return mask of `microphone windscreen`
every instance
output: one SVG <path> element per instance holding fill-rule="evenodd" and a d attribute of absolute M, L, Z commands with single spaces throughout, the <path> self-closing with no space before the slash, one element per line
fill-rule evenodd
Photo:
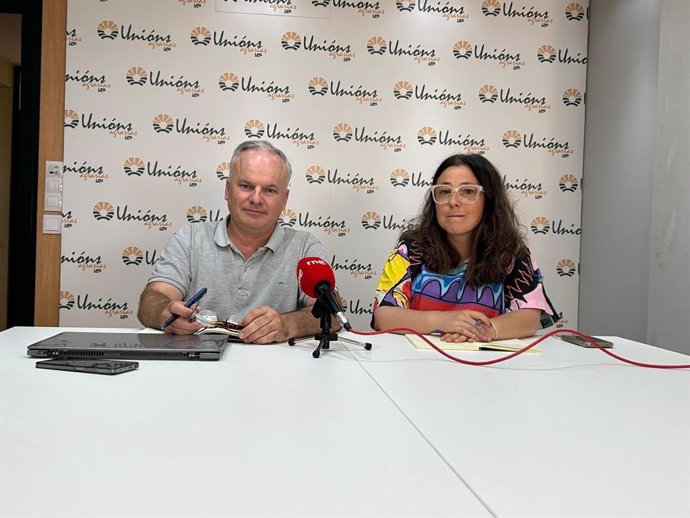
<path fill-rule="evenodd" d="M 316 287 L 319 283 L 324 282 L 328 283 L 331 288 L 335 288 L 335 276 L 332 268 L 329 263 L 318 257 L 303 257 L 298 263 L 296 272 L 300 289 L 311 298 L 317 298 Z"/>

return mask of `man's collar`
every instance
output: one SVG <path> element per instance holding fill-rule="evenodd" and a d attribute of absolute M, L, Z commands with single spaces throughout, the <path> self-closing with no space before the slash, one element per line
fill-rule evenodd
<path fill-rule="evenodd" d="M 230 239 L 227 230 L 230 218 L 229 213 L 223 220 L 218 222 L 214 234 L 214 240 L 217 245 L 221 247 L 231 246 L 235 248 Z M 279 247 L 285 235 L 285 230 L 278 222 L 276 225 L 271 235 L 268 240 L 263 246 L 268 248 L 275 252 Z"/>

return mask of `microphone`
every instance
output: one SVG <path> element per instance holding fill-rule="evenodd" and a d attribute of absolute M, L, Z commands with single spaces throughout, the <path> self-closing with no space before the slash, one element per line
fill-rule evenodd
<path fill-rule="evenodd" d="M 297 267 L 297 276 L 300 289 L 309 296 L 316 299 L 323 304 L 330 313 L 335 316 L 342 326 L 347 330 L 351 330 L 351 326 L 343 311 L 338 299 L 333 290 L 335 286 L 335 276 L 332 267 L 325 261 L 318 257 L 305 257 L 299 260 Z"/>

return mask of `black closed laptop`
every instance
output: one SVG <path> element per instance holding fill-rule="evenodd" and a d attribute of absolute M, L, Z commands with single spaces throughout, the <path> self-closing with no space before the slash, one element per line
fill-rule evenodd
<path fill-rule="evenodd" d="M 226 347 L 228 336 L 219 334 L 187 335 L 156 334 L 151 333 L 62 332 L 54 336 L 40 341 L 27 347 L 28 356 L 39 358 L 68 358 L 83 359 L 102 358 L 146 360 L 218 360 Z"/>

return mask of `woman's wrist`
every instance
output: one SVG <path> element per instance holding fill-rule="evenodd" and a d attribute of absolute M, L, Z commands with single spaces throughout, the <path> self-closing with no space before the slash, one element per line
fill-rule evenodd
<path fill-rule="evenodd" d="M 493 336 L 492 340 L 497 340 L 499 335 L 498 330 L 495 325 L 493 321 L 494 320 L 489 320 L 491 326 L 494 332 L 494 338 Z"/>

